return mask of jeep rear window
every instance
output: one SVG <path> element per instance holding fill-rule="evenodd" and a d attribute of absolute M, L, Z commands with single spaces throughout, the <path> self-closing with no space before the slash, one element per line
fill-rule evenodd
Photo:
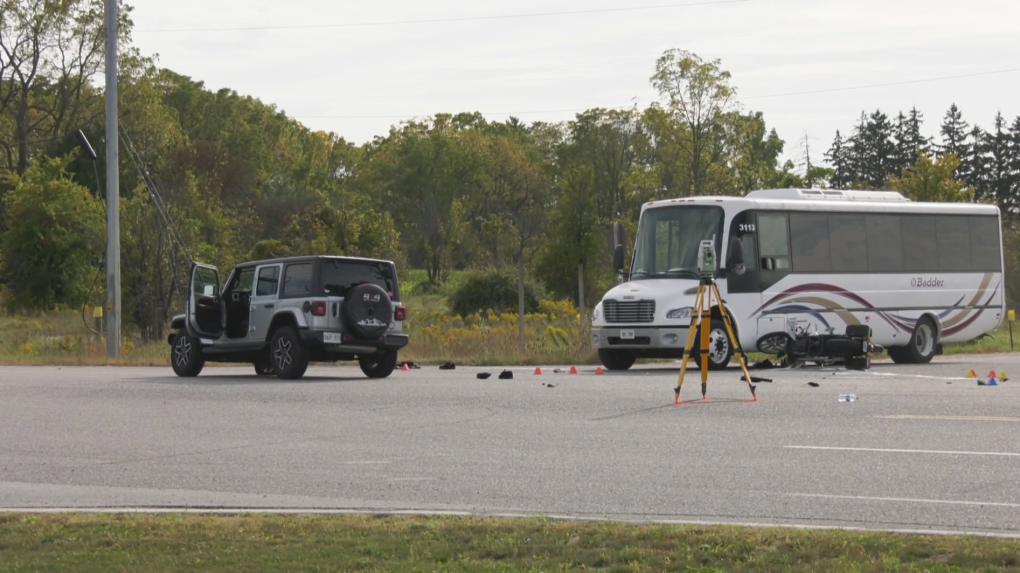
<path fill-rule="evenodd" d="M 387 292 L 388 296 L 393 300 L 398 300 L 393 277 L 387 277 L 384 273 L 384 268 L 389 266 L 381 263 L 329 260 L 323 262 L 323 291 L 327 295 L 344 297 L 349 289 L 364 283 L 377 285 Z"/>
<path fill-rule="evenodd" d="M 307 296 L 311 294 L 312 278 L 312 263 L 288 264 L 285 274 L 283 292 L 283 296 Z"/>

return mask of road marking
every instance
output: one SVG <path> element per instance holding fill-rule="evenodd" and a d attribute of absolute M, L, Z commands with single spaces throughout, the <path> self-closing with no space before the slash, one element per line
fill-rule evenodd
<path fill-rule="evenodd" d="M 856 451 L 869 452 L 892 453 L 938 454 L 951 455 L 999 456 L 1000 457 L 1020 457 L 1020 453 L 996 452 L 958 451 L 927 450 L 909 449 L 890 449 L 847 447 L 802 446 L 788 445 L 784 448 L 793 449 L 820 450 L 841 451 Z"/>
<path fill-rule="evenodd" d="M 956 381 L 971 381 L 975 379 L 963 377 L 924 375 L 868 371 L 866 372 L 854 372 L 832 371 L 833 377 L 857 379 L 864 379 L 876 377 L 907 378 Z"/>
<path fill-rule="evenodd" d="M 379 464 L 389 464 L 393 462 L 385 460 L 381 460 L 379 461 L 347 461 L 339 462 L 340 464 L 349 465 L 358 465 Z"/>
<path fill-rule="evenodd" d="M 876 501 L 933 504 L 958 505 L 991 507 L 1020 508 L 1020 503 L 990 502 L 965 501 L 957 500 L 942 500 L 926 499 L 860 496 L 831 495 L 821 494 L 788 493 L 782 495 L 797 497 L 828 499 L 839 499 L 865 501 Z"/>
<path fill-rule="evenodd" d="M 1004 416 L 1000 417 L 990 416 L 952 416 L 930 415 L 890 415 L 888 416 L 875 416 L 876 418 L 891 419 L 916 420 L 944 420 L 967 421 L 987 421 L 1010 422 L 1020 422 L 1020 417 L 1008 417 Z"/>

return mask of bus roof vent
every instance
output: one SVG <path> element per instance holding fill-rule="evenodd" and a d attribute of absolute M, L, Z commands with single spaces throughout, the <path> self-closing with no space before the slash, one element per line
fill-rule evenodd
<path fill-rule="evenodd" d="M 781 189 L 759 190 L 748 193 L 745 198 L 754 199 L 808 200 L 827 200 L 883 202 L 888 201 L 905 202 L 909 200 L 900 193 L 893 191 L 838 190 L 830 189 L 791 189 Z"/>

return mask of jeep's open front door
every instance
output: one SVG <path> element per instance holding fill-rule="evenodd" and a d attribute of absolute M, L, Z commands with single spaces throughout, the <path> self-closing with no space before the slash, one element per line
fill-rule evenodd
<path fill-rule="evenodd" d="M 221 322 L 222 312 L 222 302 L 220 297 L 218 271 L 215 267 L 193 262 L 189 284 L 189 293 L 187 313 L 187 323 L 188 329 L 193 336 L 201 336 L 216 339 L 220 337 L 222 330 Z"/>

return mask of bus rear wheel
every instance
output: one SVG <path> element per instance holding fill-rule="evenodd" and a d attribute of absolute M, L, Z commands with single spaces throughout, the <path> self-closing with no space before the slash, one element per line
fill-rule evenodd
<path fill-rule="evenodd" d="M 936 336 L 936 327 L 930 318 L 925 317 L 919 320 L 907 345 L 900 347 L 889 347 L 888 352 L 890 357 L 896 364 L 926 364 L 931 362 L 936 352 L 937 345 Z"/>

